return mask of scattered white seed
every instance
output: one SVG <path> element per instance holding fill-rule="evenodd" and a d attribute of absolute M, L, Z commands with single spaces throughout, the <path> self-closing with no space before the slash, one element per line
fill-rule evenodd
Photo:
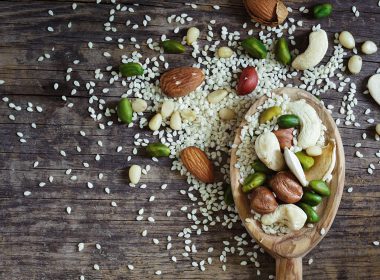
<path fill-rule="evenodd" d="M 84 248 L 84 243 L 78 243 L 77 247 L 78 245 L 78 250 L 79 252 L 83 250 Z"/>
<path fill-rule="evenodd" d="M 22 194 L 24 194 L 25 197 L 26 195 L 26 197 L 31 195 L 31 192 L 30 191 L 26 191 Z"/>

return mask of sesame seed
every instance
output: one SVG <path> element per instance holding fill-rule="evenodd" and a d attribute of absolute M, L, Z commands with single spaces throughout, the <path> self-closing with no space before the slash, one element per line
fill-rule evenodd
<path fill-rule="evenodd" d="M 25 196 L 26 196 L 26 197 L 31 195 L 31 192 L 30 191 L 26 191 L 22 194 Z"/>
<path fill-rule="evenodd" d="M 78 250 L 79 252 L 83 250 L 84 248 L 84 243 L 78 243 L 77 247 L 78 245 Z"/>

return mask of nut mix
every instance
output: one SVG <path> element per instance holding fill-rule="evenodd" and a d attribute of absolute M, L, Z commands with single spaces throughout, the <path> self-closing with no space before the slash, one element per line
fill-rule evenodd
<path fill-rule="evenodd" d="M 321 220 L 315 208 L 322 203 L 323 198 L 330 195 L 330 189 L 326 180 L 330 176 L 335 164 L 335 139 L 329 139 L 326 146 L 322 146 L 325 141 L 321 120 L 313 107 L 308 104 L 303 99 L 294 101 L 285 98 L 282 102 L 269 106 L 261 106 L 259 113 L 255 115 L 258 127 L 265 126 L 271 128 L 255 132 L 255 146 L 254 150 L 258 158 L 251 165 L 253 172 L 246 177 L 241 186 L 242 192 L 250 194 L 250 206 L 254 213 L 261 215 L 254 218 L 261 221 L 263 230 L 270 234 L 276 233 L 273 227 L 284 225 L 290 230 L 299 230 L 307 223 L 315 223 Z"/>

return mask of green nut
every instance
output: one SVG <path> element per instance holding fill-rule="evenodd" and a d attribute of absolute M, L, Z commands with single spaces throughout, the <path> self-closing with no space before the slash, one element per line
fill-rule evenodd
<path fill-rule="evenodd" d="M 309 182 L 309 186 L 313 191 L 322 196 L 330 196 L 331 193 L 329 188 L 327 184 L 323 181 L 321 180 L 313 180 Z"/>
<path fill-rule="evenodd" d="M 274 173 L 274 171 L 268 168 L 263 162 L 258 159 L 256 159 L 251 165 L 251 166 L 257 174 L 257 172 L 263 173 L 269 175 Z"/>
<path fill-rule="evenodd" d="M 312 223 L 317 223 L 320 219 L 319 215 L 316 212 L 311 206 L 305 203 L 302 202 L 297 204 L 305 213 L 307 216 L 307 222 Z"/>
<path fill-rule="evenodd" d="M 144 73 L 144 70 L 141 64 L 140 63 L 130 62 L 129 63 L 121 64 L 119 67 L 119 71 L 123 77 L 129 77 L 141 75 Z"/>
<path fill-rule="evenodd" d="M 314 18 L 319 19 L 327 17 L 331 15 L 333 8 L 332 4 L 328 3 L 324 3 L 326 4 L 320 4 L 313 7 L 313 14 Z"/>
<path fill-rule="evenodd" d="M 164 50 L 165 53 L 175 54 L 179 54 L 185 52 L 186 48 L 186 47 L 179 42 L 174 40 L 170 40 L 172 39 L 161 42 L 161 45 Z"/>
<path fill-rule="evenodd" d="M 170 148 L 165 145 L 166 144 L 158 143 L 152 143 L 147 145 L 146 150 L 149 156 L 154 157 L 168 157 L 171 153 Z"/>
<path fill-rule="evenodd" d="M 319 195 L 313 192 L 308 191 L 304 191 L 301 201 L 311 206 L 315 206 L 319 205 L 322 201 L 322 197 Z"/>
<path fill-rule="evenodd" d="M 256 172 L 256 173 L 249 175 L 244 181 L 242 187 L 243 192 L 247 193 L 260 186 L 264 183 L 266 179 L 266 175 L 265 174 L 260 172 Z"/>
<path fill-rule="evenodd" d="M 300 151 L 296 153 L 295 154 L 299 160 L 302 166 L 305 171 L 309 170 L 314 164 L 314 159 L 313 157 L 309 156 L 304 152 L 302 151 Z"/>
<path fill-rule="evenodd" d="M 264 44 L 259 40 L 253 37 L 251 37 L 242 41 L 241 45 L 249 55 L 255 58 L 264 59 L 267 57 L 267 50 Z"/>
<path fill-rule="evenodd" d="M 291 54 L 289 50 L 288 43 L 286 39 L 287 38 L 281 37 L 277 42 L 275 50 L 275 55 L 277 60 L 281 63 L 285 65 L 289 65 L 290 64 L 292 59 Z"/>
<path fill-rule="evenodd" d="M 129 98 L 122 98 L 119 102 L 117 108 L 117 113 L 119 118 L 123 123 L 127 123 L 128 124 L 132 122 L 132 118 L 133 112 L 131 102 L 127 99 Z"/>
<path fill-rule="evenodd" d="M 268 108 L 261 113 L 259 119 L 259 123 L 262 124 L 267 123 L 265 122 L 270 121 L 275 117 L 281 114 L 282 110 L 281 107 L 277 106 L 273 106 L 273 107 Z"/>
<path fill-rule="evenodd" d="M 234 203 L 232 192 L 231 186 L 229 184 L 224 190 L 224 200 L 227 206 L 228 205 L 233 205 Z"/>
<path fill-rule="evenodd" d="M 293 114 L 287 114 L 280 116 L 277 120 L 277 124 L 278 124 L 280 128 L 292 128 L 297 127 L 300 125 L 300 121 L 299 117 Z"/>

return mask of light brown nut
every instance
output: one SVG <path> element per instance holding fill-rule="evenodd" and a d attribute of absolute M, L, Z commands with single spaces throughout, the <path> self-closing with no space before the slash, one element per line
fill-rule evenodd
<path fill-rule="evenodd" d="M 270 186 L 278 198 L 282 201 L 286 203 L 295 203 L 299 201 L 302 197 L 303 193 L 303 189 L 301 185 L 293 174 L 287 171 L 283 171 L 277 173 L 269 182 Z"/>
<path fill-rule="evenodd" d="M 274 211 L 275 211 L 278 206 L 278 204 L 271 190 L 266 187 L 258 187 L 253 191 L 250 204 L 251 208 L 252 209 L 256 212 L 260 214 L 268 214 Z"/>
<path fill-rule="evenodd" d="M 195 146 L 191 146 L 182 150 L 180 156 L 182 161 L 184 165 L 191 174 L 195 177 L 201 181 L 205 183 L 213 183 L 215 178 L 214 173 L 214 168 L 212 162 L 208 158 L 204 151 Z"/>
<path fill-rule="evenodd" d="M 227 47 L 223 46 L 225 47 L 220 47 L 217 52 L 217 53 L 220 59 L 221 58 L 230 58 L 233 54 L 233 50 L 231 48 Z"/>
<path fill-rule="evenodd" d="M 280 144 L 280 148 L 283 149 L 286 147 L 290 148 L 292 146 L 293 136 L 293 128 L 290 128 L 286 129 L 280 129 L 276 131 L 273 131 L 273 132 L 276 136 Z"/>
<path fill-rule="evenodd" d="M 219 112 L 219 116 L 221 120 L 228 121 L 232 120 L 236 118 L 236 114 L 235 111 L 229 108 L 222 108 Z"/>
<path fill-rule="evenodd" d="M 180 112 L 180 113 L 183 120 L 186 120 L 190 122 L 194 121 L 196 118 L 196 114 L 193 110 L 189 109 L 185 109 Z"/>
<path fill-rule="evenodd" d="M 182 128 L 182 121 L 180 113 L 177 111 L 176 111 L 171 115 L 170 122 L 170 127 L 174 130 L 181 130 Z"/>
<path fill-rule="evenodd" d="M 171 100 L 165 100 L 162 105 L 161 108 L 161 114 L 163 118 L 164 119 L 165 119 L 171 116 L 175 108 L 175 103 Z"/>
<path fill-rule="evenodd" d="M 142 99 L 138 98 L 136 98 L 132 103 L 132 108 L 134 112 L 139 113 L 143 112 L 147 109 L 147 105 L 148 106 L 146 101 Z"/>
<path fill-rule="evenodd" d="M 151 120 L 150 120 L 148 125 L 149 127 L 152 131 L 156 131 L 160 129 L 162 122 L 162 117 L 160 113 L 157 113 L 157 114 L 153 116 Z"/>
<path fill-rule="evenodd" d="M 190 92 L 194 91 L 197 87 L 201 85 L 205 78 L 205 76 L 202 70 L 198 68 L 192 67 L 182 67 L 178 68 L 175 68 L 166 72 L 161 76 L 160 81 L 160 86 L 162 90 L 167 96 L 174 97 L 180 97 L 188 95 Z"/>

